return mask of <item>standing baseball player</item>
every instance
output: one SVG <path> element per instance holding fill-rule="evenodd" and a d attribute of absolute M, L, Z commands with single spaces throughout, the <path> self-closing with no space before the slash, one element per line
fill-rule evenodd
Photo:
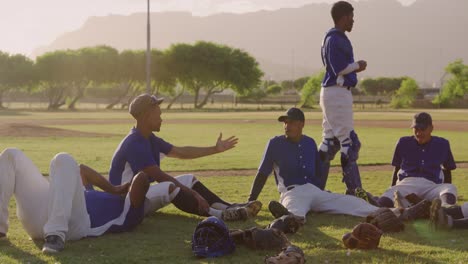
<path fill-rule="evenodd" d="M 144 207 L 145 195 L 149 185 L 148 176 L 143 173 L 137 174 L 132 182 L 117 186 L 113 186 L 104 178 L 98 174 L 86 173 L 80 173 L 80 168 L 73 157 L 65 153 L 58 154 L 51 160 L 49 181 L 42 175 L 30 159 L 19 149 L 10 148 L 4 150 L 0 155 L 0 238 L 5 238 L 9 227 L 8 216 L 9 201 L 13 194 L 16 199 L 18 217 L 29 236 L 33 239 L 46 239 L 42 251 L 46 253 L 56 253 L 64 249 L 65 240 L 77 240 L 89 236 L 99 236 L 107 232 L 118 232 L 129 231 L 142 222 L 144 214 Z M 92 190 L 92 184 L 105 191 L 105 192 Z"/>
<path fill-rule="evenodd" d="M 336 153 L 341 150 L 341 163 L 343 175 L 343 179 L 347 188 L 347 193 L 354 194 L 356 187 L 362 187 L 360 175 L 357 164 L 358 154 L 361 145 L 354 129 L 353 116 L 353 99 L 351 91 L 357 84 L 357 73 L 365 70 L 367 66 L 367 62 L 363 60 L 355 62 L 352 45 L 345 32 L 351 32 L 354 21 L 354 8 L 348 2 L 342 1 L 338 1 L 332 6 L 331 13 L 335 26 L 327 32 L 322 44 L 321 53 L 322 60 L 326 70 L 322 85 L 320 96 L 320 104 L 323 114 L 323 140 L 319 147 L 319 154 L 322 161 L 321 170 L 321 189 L 325 187 L 328 176 L 330 161 L 334 159 Z"/>
<path fill-rule="evenodd" d="M 203 216 L 216 216 L 226 221 L 241 220 L 255 216 L 261 208 L 261 202 L 255 201 L 241 205 L 227 203 L 200 182 L 191 174 L 173 177 L 161 170 L 160 165 L 160 154 L 182 159 L 193 159 L 227 151 L 235 147 L 238 141 L 237 137 L 233 137 L 223 140 L 221 133 L 215 146 L 210 147 L 193 147 L 189 146 L 179 147 L 173 145 L 154 135 L 153 131 L 159 132 L 162 122 L 160 104 L 164 99 L 147 94 L 143 94 L 136 97 L 129 106 L 129 112 L 136 120 L 136 125 L 122 141 L 117 148 L 112 159 L 109 175 L 109 179 L 112 184 L 119 185 L 131 181 L 134 176 L 141 171 L 147 174 L 154 181 L 166 184 L 170 194 L 169 200 L 181 210 Z M 149 196 L 156 196 L 159 194 L 155 193 Z M 165 195 L 167 191 L 161 193 Z"/>
<path fill-rule="evenodd" d="M 403 197 L 413 193 L 419 197 L 431 201 L 440 197 L 443 206 L 456 204 L 457 188 L 451 184 L 452 180 L 451 171 L 455 169 L 456 165 L 450 147 L 449 141 L 443 138 L 432 135 L 433 130 L 432 117 L 427 112 L 422 112 L 415 115 L 411 126 L 413 130 L 413 136 L 408 136 L 400 138 L 397 143 L 394 153 L 392 163 L 394 170 L 391 187 L 380 197 L 378 201 L 381 206 L 388 207 L 393 207 L 394 203 L 393 199 L 395 191 L 399 191 Z"/>

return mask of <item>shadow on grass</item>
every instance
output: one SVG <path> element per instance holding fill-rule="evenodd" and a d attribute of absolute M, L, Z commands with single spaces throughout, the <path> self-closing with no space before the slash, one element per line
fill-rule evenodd
<path fill-rule="evenodd" d="M 7 256 L 7 257 L 18 261 L 21 263 L 47 263 L 47 262 L 30 253 L 23 250 L 19 248 L 7 239 L 4 240 L 0 241 L 1 254 L 0 258 L 4 257 L 2 256 Z"/>

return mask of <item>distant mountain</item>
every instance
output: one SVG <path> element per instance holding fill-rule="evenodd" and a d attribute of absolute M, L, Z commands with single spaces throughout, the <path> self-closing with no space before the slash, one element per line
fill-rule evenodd
<path fill-rule="evenodd" d="M 468 17 L 465 13 L 468 9 L 468 0 L 418 0 L 410 6 L 403 6 L 396 0 L 371 0 L 352 3 L 355 8 L 355 24 L 352 32 L 348 34 L 353 43 L 356 59 L 364 59 L 368 61 L 368 69 L 359 77 L 390 76 L 410 76 L 427 85 L 438 84 L 448 63 L 459 58 L 468 63 Z M 323 35 L 333 25 L 330 15 L 331 4 L 312 4 L 299 8 L 291 8 L 272 11 L 264 11 L 242 14 L 220 14 L 204 17 L 195 17 L 188 13 L 176 12 L 152 13 L 152 46 L 163 50 L 174 43 L 183 42 L 192 43 L 198 40 L 212 41 L 244 49 L 257 58 L 268 79 L 291 79 L 315 73 L 322 67 L 320 56 L 320 48 Z M 127 49 L 146 49 L 146 13 L 137 13 L 128 16 L 116 15 L 89 18 L 81 28 L 72 32 L 65 33 L 48 46 L 35 49 L 34 56 L 53 50 L 107 44 L 120 50 Z"/>

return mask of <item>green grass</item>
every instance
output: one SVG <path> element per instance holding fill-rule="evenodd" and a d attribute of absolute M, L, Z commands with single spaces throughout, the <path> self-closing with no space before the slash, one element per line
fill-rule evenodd
<path fill-rule="evenodd" d="M 158 135 L 177 146 L 191 145 L 200 146 L 210 146 L 215 144 L 218 133 L 223 132 L 224 137 L 235 135 L 240 139 L 238 146 L 234 149 L 221 154 L 188 161 L 166 158 L 162 164 L 162 168 L 169 171 L 194 170 L 257 169 L 267 141 L 273 136 L 282 134 L 282 123 L 249 123 L 235 124 L 197 123 L 173 123 L 163 124 L 162 130 Z M 130 122 L 125 124 L 85 125 L 69 125 L 53 126 L 66 129 L 100 133 L 112 133 L 118 136 L 94 138 L 65 138 L 61 137 L 45 138 L 23 138 L 5 137 L 0 143 L 0 150 L 9 147 L 17 147 L 23 150 L 37 165 L 43 173 L 47 173 L 50 159 L 58 152 L 63 151 L 70 153 L 80 162 L 88 165 L 103 173 L 107 173 L 109 169 L 109 164 L 116 147 L 132 126 Z M 362 166 L 374 164 L 389 164 L 393 155 L 394 147 L 399 137 L 411 134 L 411 129 L 391 129 L 363 127 L 356 127 L 362 144 L 359 162 Z M 467 132 L 460 132 L 436 130 L 433 135 L 442 136 L 450 140 L 453 153 L 457 162 L 468 162 L 468 145 L 458 143 L 468 141 Z M 305 133 L 314 138 L 319 145 L 321 135 L 321 128 L 317 126 L 306 126 Z M 339 158 L 335 158 L 333 165 L 338 165 Z"/>
<path fill-rule="evenodd" d="M 0 241 L 0 263 L 206 263 L 262 263 L 264 255 L 272 255 L 277 252 L 268 250 L 256 251 L 248 249 L 240 245 L 232 255 L 207 260 L 195 258 L 192 254 L 190 244 L 191 236 L 196 225 L 202 218 L 180 212 L 172 205 L 150 215 L 132 232 L 120 234 L 109 234 L 96 238 L 89 238 L 67 243 L 65 251 L 55 256 L 48 256 L 41 254 L 42 241 L 31 241 L 14 215 L 15 204 L 13 199 L 10 204 L 10 219 L 11 227 L 7 240 Z M 341 215 L 310 214 L 307 219 L 307 224 L 296 234 L 288 236 L 291 241 L 302 248 L 305 252 L 308 263 L 466 263 L 468 259 L 468 230 L 446 231 L 434 231 L 428 228 L 428 220 L 421 220 L 411 223 L 407 223 L 405 231 L 397 234 L 386 234 L 382 237 L 379 250 L 370 251 L 346 250 L 341 241 L 341 236 L 359 222 L 361 218 Z M 231 201 L 242 201 L 246 199 L 254 176 L 225 177 L 200 177 L 201 181 L 224 198 Z M 278 199 L 278 194 L 271 176 L 259 198 L 265 204 L 259 215 L 254 219 L 243 222 L 228 223 L 229 228 L 246 228 L 254 226 L 263 227 L 273 220 L 266 207 L 269 200 Z M 390 178 L 389 172 L 363 172 L 363 182 L 367 189 L 376 194 L 383 192 Z M 339 192 L 344 191 L 344 186 L 339 180 L 339 175 L 331 174 L 328 185 L 330 189 Z M 468 170 L 462 169 L 454 178 L 454 183 L 460 187 L 468 185 Z M 468 190 L 460 188 L 460 197 L 468 197 Z"/>
<path fill-rule="evenodd" d="M 190 248 L 190 239 L 195 226 L 202 218 L 180 212 L 171 205 L 151 215 L 133 232 L 121 234 L 111 234 L 96 238 L 90 238 L 68 243 L 65 251 L 57 256 L 46 256 L 40 253 L 43 241 L 29 241 L 15 214 L 15 202 L 13 198 L 10 203 L 10 229 L 7 240 L 0 241 L 0 263 L 188 263 L 261 263 L 265 255 L 273 255 L 275 251 L 253 251 L 239 245 L 234 254 L 217 259 L 200 260 L 193 257 Z M 380 249 L 373 251 L 348 251 L 342 245 L 340 237 L 362 219 L 356 217 L 337 215 L 309 214 L 306 226 L 295 235 L 289 236 L 292 242 L 303 248 L 307 256 L 308 263 L 468 263 L 468 231 L 433 231 L 428 229 L 428 222 L 423 220 L 407 224 L 405 232 L 383 235 Z M 190 123 L 164 122 L 160 135 L 168 141 L 180 146 L 187 145 L 205 146 L 214 144 L 219 132 L 223 131 L 224 136 L 235 135 L 240 139 L 239 147 L 225 153 L 195 160 L 178 160 L 166 158 L 162 162 L 162 169 L 169 171 L 224 170 L 229 169 L 255 169 L 260 161 L 267 139 L 282 133 L 282 124 L 275 122 L 252 122 L 252 120 L 274 120 L 281 112 L 182 112 L 172 111 L 163 114 L 163 120 L 195 120 Z M 39 138 L 18 138 L 13 135 L 0 138 L 0 150 L 9 147 L 17 147 L 23 150 L 39 167 L 42 172 L 48 174 L 49 160 L 57 153 L 63 151 L 71 153 L 79 162 L 87 164 L 104 173 L 108 172 L 111 157 L 117 145 L 129 130 L 133 122 L 125 111 L 38 112 L 0 111 L 0 123 L 29 122 L 43 123 L 47 126 L 96 133 L 113 133 L 117 136 L 70 138 L 55 137 Z M 359 161 L 362 166 L 373 164 L 389 164 L 397 138 L 411 133 L 410 129 L 363 127 L 356 127 L 363 144 Z M 200 177 L 203 182 L 226 200 L 241 202 L 247 199 L 254 175 L 238 177 L 225 176 L 215 177 Z M 229 223 L 229 228 L 247 228 L 253 226 L 265 226 L 273 219 L 266 207 L 268 201 L 279 198 L 271 176 L 260 197 L 264 207 L 257 218 L 240 223 Z M 445 131 L 437 126 L 434 134 L 448 138 L 452 145 L 453 154 L 458 162 L 468 161 L 468 147 L 465 143 L 468 139 L 466 131 Z M 390 185 L 391 171 L 362 171 L 363 184 L 367 190 L 375 194 L 380 194 Z M 355 117 L 359 120 L 408 120 L 408 124 L 417 110 L 410 111 L 374 112 L 357 111 Z M 453 174 L 454 184 L 459 188 L 459 203 L 468 201 L 468 169 L 456 169 Z M 453 120 L 468 121 L 468 110 L 431 110 L 434 120 Z M 345 189 L 338 174 L 331 174 L 327 188 L 336 192 L 343 193 Z M 316 125 L 306 125 L 305 133 L 319 141 L 322 129 Z M 316 110 L 306 112 L 307 119 L 321 120 L 321 113 Z M 85 124 L 90 119 L 103 119 L 103 124 Z M 63 124 L 63 120 L 77 120 L 83 124 Z M 202 121 L 207 119 L 224 121 L 219 123 Z M 112 124 L 106 124 L 105 120 L 112 120 Z"/>

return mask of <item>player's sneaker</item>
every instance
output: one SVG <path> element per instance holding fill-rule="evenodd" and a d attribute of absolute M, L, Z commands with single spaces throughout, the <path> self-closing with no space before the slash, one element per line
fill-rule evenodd
<path fill-rule="evenodd" d="M 430 217 L 430 214 L 431 202 L 427 200 L 423 200 L 417 204 L 408 208 L 400 209 L 402 212 L 399 218 L 404 221 L 426 218 L 426 219 Z"/>
<path fill-rule="evenodd" d="M 227 221 L 233 221 L 246 220 L 248 217 L 248 213 L 246 208 L 242 207 L 232 207 L 230 208 L 226 208 L 222 213 L 222 220 Z"/>
<path fill-rule="evenodd" d="M 234 203 L 227 207 L 228 209 L 231 208 L 237 208 L 242 207 L 246 209 L 248 214 L 248 218 L 255 217 L 261 209 L 262 207 L 262 203 L 259 201 L 248 201 L 250 202 L 242 203 Z"/>
<path fill-rule="evenodd" d="M 443 207 L 441 206 L 442 202 L 439 198 L 435 198 L 432 202 L 430 210 L 430 220 L 431 226 L 435 228 L 436 229 L 447 229 L 451 228 L 453 221 L 452 217 L 446 214 Z"/>
<path fill-rule="evenodd" d="M 397 189 L 394 193 L 394 207 L 397 208 L 408 208 L 412 206 L 412 205 Z"/>
<path fill-rule="evenodd" d="M 45 237 L 45 243 L 42 250 L 43 253 L 50 253 L 52 254 L 57 253 L 63 250 L 64 248 L 64 242 L 61 237 L 60 237 L 57 235 L 50 235 Z"/>
<path fill-rule="evenodd" d="M 363 188 L 359 187 L 357 187 L 354 191 L 354 195 L 357 197 L 362 199 L 369 203 L 370 201 L 370 200 L 367 193 Z"/>
<path fill-rule="evenodd" d="M 282 204 L 276 201 L 270 201 L 268 208 L 271 213 L 275 218 L 275 219 L 283 216 L 291 214 Z"/>

